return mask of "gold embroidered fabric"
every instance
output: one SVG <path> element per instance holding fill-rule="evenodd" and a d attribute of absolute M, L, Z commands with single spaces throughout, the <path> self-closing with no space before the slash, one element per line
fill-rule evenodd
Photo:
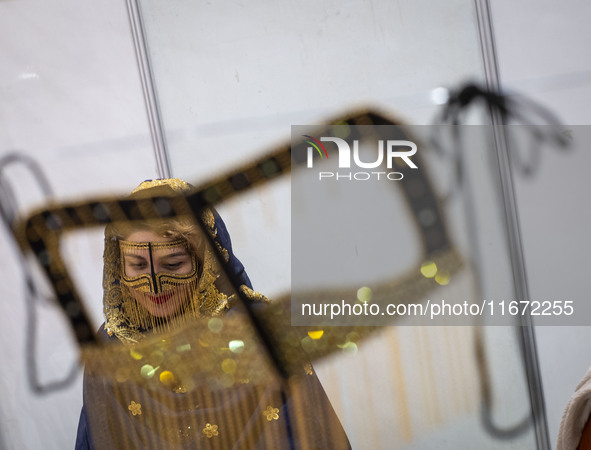
<path fill-rule="evenodd" d="M 133 344 L 144 338 L 144 333 L 149 330 L 162 331 L 186 321 L 203 316 L 216 316 L 229 309 L 229 298 L 234 293 L 228 288 L 229 284 L 221 277 L 222 271 L 218 264 L 215 256 L 199 226 L 192 217 L 176 217 L 172 219 L 110 224 L 105 229 L 105 242 L 103 282 L 103 308 L 105 320 L 105 330 L 123 342 Z M 167 274 L 159 274 L 153 278 L 148 275 L 129 277 L 124 276 L 122 252 L 133 250 L 146 250 L 150 245 L 152 250 L 171 248 L 178 245 L 187 247 L 194 257 L 194 270 L 185 277 Z M 156 284 L 169 287 L 162 290 L 177 289 L 171 294 L 187 297 L 179 312 L 172 317 L 164 319 L 153 315 L 135 299 L 130 290 L 135 289 L 143 293 L 154 291 Z M 153 196 L 170 196 L 180 193 L 190 193 L 192 189 L 188 183 L 178 179 L 145 181 L 133 191 L 131 198 L 141 198 Z M 153 231 L 172 240 L 167 242 L 139 243 L 126 241 L 125 234 L 137 229 Z M 210 210 L 205 210 L 201 217 L 208 233 L 215 239 L 217 231 L 213 214 Z M 216 239 L 215 244 L 221 249 L 225 259 L 230 258 L 227 252 Z"/>
<path fill-rule="evenodd" d="M 165 186 L 170 188 L 174 191 L 179 193 L 183 192 L 184 193 L 190 192 L 194 189 L 190 184 L 183 180 L 178 178 L 170 178 L 168 179 L 164 179 L 148 180 L 143 182 L 136 188 L 132 191 L 132 195 L 144 190 L 153 188 L 159 186 Z"/>

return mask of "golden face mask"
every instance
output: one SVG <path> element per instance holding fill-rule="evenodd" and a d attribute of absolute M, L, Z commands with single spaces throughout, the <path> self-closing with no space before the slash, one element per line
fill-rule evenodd
<path fill-rule="evenodd" d="M 119 240 L 121 256 L 121 282 L 129 288 L 145 293 L 157 294 L 196 282 L 198 275 L 198 267 L 196 255 L 189 250 L 186 241 L 180 240 L 169 242 L 132 242 Z"/>

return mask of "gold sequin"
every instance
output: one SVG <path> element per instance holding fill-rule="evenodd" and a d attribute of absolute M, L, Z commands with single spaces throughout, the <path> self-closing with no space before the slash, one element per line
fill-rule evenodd
<path fill-rule="evenodd" d="M 279 409 L 277 408 L 273 408 L 272 406 L 268 406 L 264 412 L 263 411 L 263 415 L 266 417 L 267 421 L 278 420 L 279 418 L 279 414 L 278 416 Z"/>
<path fill-rule="evenodd" d="M 132 348 L 131 350 L 130 348 L 130 356 L 135 360 L 141 360 L 143 357 L 144 356 L 140 353 L 136 351 Z M 113 332 L 110 332 L 110 336 L 112 333 Z"/>
<path fill-rule="evenodd" d="M 204 429 L 203 428 L 203 433 L 207 438 L 211 438 L 219 435 L 218 428 L 218 426 L 207 423 Z"/>
<path fill-rule="evenodd" d="M 304 367 L 304 369 L 307 375 L 311 375 L 313 374 L 312 367 L 311 363 L 307 363 Z"/>
<path fill-rule="evenodd" d="M 420 271 L 423 276 L 427 278 L 432 278 L 436 276 L 438 269 L 438 268 L 435 262 L 431 261 L 425 261 L 421 266 Z"/>
<path fill-rule="evenodd" d="M 134 401 L 131 401 L 130 406 L 129 404 L 128 408 L 134 416 L 139 415 L 141 415 L 141 404 Z"/>
<path fill-rule="evenodd" d="M 171 371 L 165 370 L 160 374 L 159 378 L 160 382 L 166 385 L 172 385 L 173 382 L 174 384 L 175 379 L 174 375 Z"/>
<path fill-rule="evenodd" d="M 317 330 L 315 331 L 308 331 L 308 336 L 313 339 L 316 340 L 320 339 L 323 336 L 324 332 L 323 330 Z"/>

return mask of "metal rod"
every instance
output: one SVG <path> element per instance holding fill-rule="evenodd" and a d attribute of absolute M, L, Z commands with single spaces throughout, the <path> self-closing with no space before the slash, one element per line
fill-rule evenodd
<path fill-rule="evenodd" d="M 148 47 L 139 2 L 139 0 L 127 0 L 128 15 L 134 43 L 136 57 L 141 80 L 153 147 L 155 155 L 158 174 L 160 178 L 171 178 L 171 171 L 166 142 L 165 134 L 158 101 L 151 64 L 148 51 Z"/>
<path fill-rule="evenodd" d="M 505 133 L 503 126 L 504 119 L 498 110 L 494 108 L 491 112 L 492 124 L 498 159 L 501 192 L 506 221 L 506 229 L 508 240 L 508 248 L 511 262 L 516 298 L 525 300 L 529 299 L 529 293 L 514 189 L 514 184 L 511 169 L 511 160 L 507 145 Z M 537 446 L 541 450 L 551 450 L 548 430 L 545 404 L 538 360 L 534 326 L 531 315 L 522 315 L 520 332 L 526 376 L 528 385 Z M 475 0 L 485 76 L 488 90 L 495 92 L 500 92 L 500 82 L 489 0 Z"/>

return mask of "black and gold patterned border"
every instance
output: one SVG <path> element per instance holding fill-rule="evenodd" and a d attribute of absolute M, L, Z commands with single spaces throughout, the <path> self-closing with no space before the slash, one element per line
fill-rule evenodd
<path fill-rule="evenodd" d="M 294 146 L 288 144 L 280 146 L 269 154 L 200 186 L 193 194 L 170 197 L 157 197 L 137 199 L 97 199 L 86 202 L 51 206 L 33 214 L 26 220 L 16 225 L 13 231 L 23 250 L 29 248 L 33 251 L 54 287 L 59 302 L 70 322 L 78 341 L 82 344 L 95 342 L 95 335 L 78 293 L 61 258 L 60 249 L 60 239 L 64 231 L 118 222 L 177 217 L 191 215 L 199 219 L 204 208 L 221 203 L 234 196 L 289 173 L 292 168 L 292 161 L 297 165 L 304 165 L 306 152 L 299 149 L 307 144 L 303 141 Z M 441 207 L 425 170 L 413 170 L 407 167 L 396 167 L 404 175 L 405 183 L 396 183 L 402 190 L 421 237 L 425 256 L 449 250 L 451 247 Z M 324 135 L 329 135 L 333 125 L 400 125 L 395 121 L 374 111 L 363 110 L 331 120 L 326 126 Z M 250 309 L 249 303 L 245 302 L 246 308 L 266 345 L 272 347 L 273 337 L 265 331 L 265 326 Z M 418 218 L 418 213 L 428 207 L 436 216 L 428 225 L 422 225 Z M 379 135 L 381 127 L 369 127 L 372 133 Z M 412 159 L 420 165 L 420 156 L 417 152 Z M 359 139 L 359 135 L 351 134 L 346 140 Z M 276 363 L 282 358 L 274 358 Z"/>

